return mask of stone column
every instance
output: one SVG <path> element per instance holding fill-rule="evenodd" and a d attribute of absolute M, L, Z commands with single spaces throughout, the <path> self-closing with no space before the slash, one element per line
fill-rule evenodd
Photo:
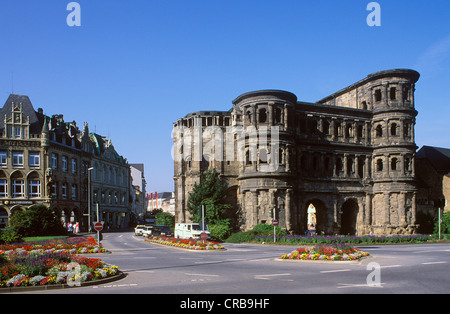
<path fill-rule="evenodd" d="M 384 223 L 386 227 L 388 225 L 390 224 L 390 194 L 391 193 L 387 192 L 382 193 L 384 194 L 385 212 L 385 219 Z"/>
<path fill-rule="evenodd" d="M 253 191 L 251 192 L 252 202 L 252 220 L 251 218 L 252 223 L 252 227 L 256 226 L 258 223 L 258 196 L 257 191 Z"/>
<path fill-rule="evenodd" d="M 400 226 L 406 226 L 406 215 L 405 208 L 406 192 L 400 192 L 398 196 L 398 204 L 399 218 L 399 222 Z"/>
<path fill-rule="evenodd" d="M 286 192 L 285 214 L 286 224 L 286 228 L 288 232 L 292 232 L 293 231 L 292 224 L 292 218 L 291 220 L 292 214 L 292 208 L 291 208 L 293 203 L 291 202 L 293 189 L 287 189 Z"/>

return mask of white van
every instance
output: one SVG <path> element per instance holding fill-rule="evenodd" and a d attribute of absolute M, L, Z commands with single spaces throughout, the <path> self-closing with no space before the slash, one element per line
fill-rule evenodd
<path fill-rule="evenodd" d="M 206 225 L 205 226 L 205 230 L 203 231 L 200 223 L 176 223 L 175 226 L 175 238 L 190 239 L 188 238 L 199 239 L 202 232 L 205 232 L 208 236 L 208 240 L 210 237 L 210 233 Z"/>

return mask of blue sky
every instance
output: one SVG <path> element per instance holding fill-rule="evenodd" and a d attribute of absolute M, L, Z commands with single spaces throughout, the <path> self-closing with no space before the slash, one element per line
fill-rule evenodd
<path fill-rule="evenodd" d="M 416 87 L 416 108 L 419 112 L 416 127 L 416 142 L 418 146 L 427 145 L 450 148 L 450 75 L 450 3 L 446 1 L 398 0 L 378 1 L 381 7 L 381 27 L 369 27 L 366 22 L 368 1 L 358 0 L 327 1 L 273 0 L 133 0 L 129 1 L 79 0 L 81 11 L 81 27 L 69 27 L 66 22 L 68 0 L 2 0 L 0 4 L 0 94 L 5 102 L 10 92 L 29 96 L 35 108 L 42 107 L 47 115 L 63 113 L 66 121 L 75 120 L 80 127 L 87 121 L 91 130 L 111 138 L 116 150 L 131 163 L 144 163 L 148 191 L 173 191 L 173 161 L 171 155 L 173 122 L 191 112 L 202 110 L 229 110 L 233 99 L 245 92 L 262 89 L 280 89 L 292 92 L 302 101 L 314 102 L 377 71 L 396 68 L 410 68 L 421 72 L 421 77 Z"/>

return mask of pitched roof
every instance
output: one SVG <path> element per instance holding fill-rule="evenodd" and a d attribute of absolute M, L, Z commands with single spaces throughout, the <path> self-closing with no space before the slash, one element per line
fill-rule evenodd
<path fill-rule="evenodd" d="M 438 173 L 445 174 L 450 173 L 450 149 L 444 148 L 427 146 L 423 146 L 416 154 L 416 159 L 427 159 L 433 167 Z"/>
<path fill-rule="evenodd" d="M 28 96 L 22 95 L 10 94 L 5 104 L 0 110 L 0 132 L 4 132 L 4 120 L 5 114 L 9 118 L 12 114 L 12 103 L 18 104 L 22 102 L 22 106 L 23 114 L 24 118 L 29 117 L 30 127 L 30 134 L 40 134 L 42 130 L 43 121 L 44 119 L 43 114 L 35 111 L 31 102 Z"/>

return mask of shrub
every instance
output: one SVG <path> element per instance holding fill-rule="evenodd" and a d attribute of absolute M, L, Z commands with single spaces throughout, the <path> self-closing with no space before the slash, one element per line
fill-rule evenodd
<path fill-rule="evenodd" d="M 273 238 L 273 225 L 269 224 L 257 224 L 252 230 L 244 232 L 240 232 L 233 234 L 228 238 L 227 237 L 226 242 L 233 243 L 250 242 L 254 241 L 258 237 L 262 237 Z M 276 232 L 277 236 L 286 236 L 287 232 L 283 229 L 276 225 Z"/>
<path fill-rule="evenodd" d="M 13 214 L 10 220 L 10 226 L 15 232 L 23 237 L 27 237 L 51 235 L 61 235 L 67 233 L 52 209 L 42 204 L 36 204 L 23 211 L 19 211 Z"/>
<path fill-rule="evenodd" d="M 231 233 L 232 229 L 230 225 L 230 223 L 228 219 L 220 221 L 220 222 L 215 224 L 208 227 L 210 232 L 211 239 L 215 241 L 223 241 L 229 237 Z"/>
<path fill-rule="evenodd" d="M 269 224 L 258 224 L 251 230 L 255 231 L 255 232 L 257 236 L 266 236 L 273 235 L 274 231 L 273 225 Z M 276 226 L 276 235 L 278 236 L 282 236 L 287 235 L 287 232 L 283 229 L 282 229 L 278 226 Z"/>
<path fill-rule="evenodd" d="M 443 234 L 450 233 L 450 212 L 444 212 L 441 217 L 442 222 L 441 225 L 441 234 Z M 434 227 L 434 233 L 437 234 L 439 226 L 438 225 L 438 219 L 436 216 Z"/>
<path fill-rule="evenodd" d="M 6 229 L 0 232 L 0 243 L 11 243 L 20 242 L 23 240 L 22 239 L 21 235 L 17 233 L 14 229 L 9 226 L 7 226 Z"/>
<path fill-rule="evenodd" d="M 225 242 L 232 243 L 252 242 L 255 239 L 256 233 L 252 230 L 244 232 L 238 232 L 233 234 L 229 237 L 227 238 Z"/>

